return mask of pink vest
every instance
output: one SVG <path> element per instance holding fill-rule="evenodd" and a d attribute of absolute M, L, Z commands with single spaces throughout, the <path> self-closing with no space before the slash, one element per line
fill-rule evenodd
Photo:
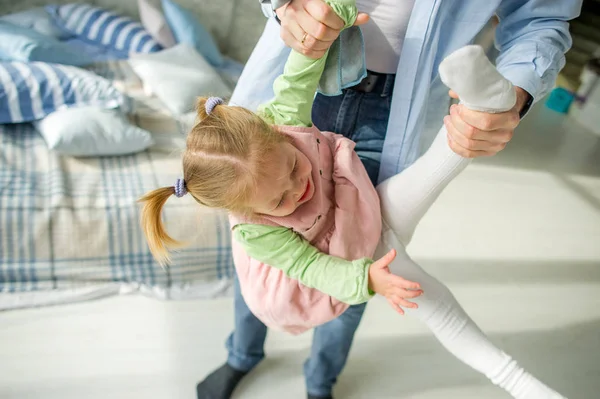
<path fill-rule="evenodd" d="M 298 208 L 294 213 L 285 217 L 265 216 L 257 221 L 253 218 L 252 223 L 284 226 L 289 227 L 301 235 L 322 252 L 349 260 L 373 256 L 381 234 L 381 219 L 379 199 L 363 165 L 354 151 L 354 142 L 340 135 L 328 132 L 320 132 L 316 127 L 306 128 L 280 126 L 278 130 L 292 138 L 292 144 L 308 157 L 312 165 L 312 175 L 315 186 L 315 193 L 312 199 Z M 289 278 L 282 271 L 250 258 L 239 243 L 232 239 L 233 255 L 243 297 L 251 310 L 266 326 L 297 334 L 336 318 L 347 309 L 347 305 L 315 289 L 308 288 L 297 281 Z M 249 221 L 231 214 L 230 219 L 232 226 Z"/>

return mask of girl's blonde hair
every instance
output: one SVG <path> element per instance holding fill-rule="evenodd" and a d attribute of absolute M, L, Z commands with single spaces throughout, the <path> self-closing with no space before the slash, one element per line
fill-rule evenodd
<path fill-rule="evenodd" d="M 260 178 L 269 154 L 287 139 L 254 113 L 241 107 L 222 105 L 216 105 L 208 115 L 205 108 L 207 98 L 200 98 L 197 103 L 198 118 L 187 138 L 185 150 L 183 154 L 183 176 L 187 190 L 197 202 L 208 207 L 221 208 L 238 213 L 251 214 L 248 203 L 255 191 L 256 181 Z M 175 192 L 175 188 L 171 186 L 158 189 L 147 194 L 140 199 L 143 204 L 141 224 L 151 252 L 161 266 L 170 262 L 169 250 L 183 245 L 169 236 L 164 227 L 161 216 L 162 210 L 166 202 Z"/>

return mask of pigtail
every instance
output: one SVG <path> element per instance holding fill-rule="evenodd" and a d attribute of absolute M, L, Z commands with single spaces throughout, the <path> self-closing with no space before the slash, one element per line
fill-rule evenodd
<path fill-rule="evenodd" d="M 158 189 L 147 194 L 139 200 L 143 205 L 141 217 L 141 226 L 146 237 L 152 255 L 163 266 L 168 264 L 170 260 L 169 251 L 183 245 L 169 236 L 165 230 L 161 215 L 164 205 L 171 195 L 182 196 L 189 192 L 198 203 L 207 207 L 227 209 L 234 212 L 250 214 L 249 201 L 256 187 L 256 183 L 262 176 L 260 171 L 264 169 L 265 155 L 279 149 L 279 145 L 285 141 L 286 137 L 266 123 L 261 117 L 242 107 L 226 105 L 224 100 L 216 97 L 200 97 L 196 102 L 197 118 L 186 139 L 186 149 L 183 154 L 183 174 L 185 180 L 179 179 L 175 186 Z"/>
<path fill-rule="evenodd" d="M 141 225 L 147 241 L 150 251 L 159 264 L 164 267 L 170 263 L 170 257 L 169 250 L 175 248 L 183 246 L 183 243 L 177 241 L 169 236 L 166 231 L 162 219 L 162 211 L 166 202 L 175 192 L 174 187 L 164 187 L 148 193 L 139 200 L 143 205 L 141 216 Z"/>
<path fill-rule="evenodd" d="M 197 101 L 196 102 L 196 109 L 197 113 L 198 121 L 203 121 L 207 118 L 208 114 L 206 112 L 206 105 L 207 97 L 198 97 Z"/>
<path fill-rule="evenodd" d="M 198 97 L 196 104 L 196 110 L 200 121 L 207 121 L 210 117 L 223 118 L 227 119 L 227 110 L 231 110 L 232 107 L 228 106 L 223 98 L 217 97 Z"/>

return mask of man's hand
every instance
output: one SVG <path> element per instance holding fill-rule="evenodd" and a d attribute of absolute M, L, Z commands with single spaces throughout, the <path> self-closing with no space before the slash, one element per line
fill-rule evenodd
<path fill-rule="evenodd" d="M 529 93 L 516 86 L 517 100 L 515 107 L 507 112 L 494 114 L 470 110 L 462 105 L 451 105 L 450 114 L 444 118 L 444 124 L 448 132 L 448 141 L 451 148 L 455 153 L 467 158 L 474 158 L 482 156 L 492 156 L 504 149 L 513 136 L 514 130 L 520 121 L 519 114 L 529 97 Z M 450 97 L 458 98 L 456 93 L 450 91 Z"/>
<path fill-rule="evenodd" d="M 405 299 L 408 298 L 414 298 L 421 295 L 423 292 L 420 288 L 419 284 L 405 279 L 390 272 L 388 265 L 392 262 L 396 255 L 396 251 L 392 249 L 385 255 L 370 266 L 369 271 L 369 281 L 368 285 L 370 290 L 386 298 L 389 304 L 399 313 L 403 316 L 404 312 L 401 306 L 409 308 L 418 308 L 416 304 Z"/>
<path fill-rule="evenodd" d="M 292 0 L 286 5 L 276 10 L 277 15 L 281 22 L 281 38 L 287 45 L 296 51 L 314 59 L 322 57 L 339 35 L 344 23 L 326 3 L 321 0 Z M 361 25 L 365 23 L 369 20 L 369 16 L 364 13 L 359 13 L 354 25 Z"/>

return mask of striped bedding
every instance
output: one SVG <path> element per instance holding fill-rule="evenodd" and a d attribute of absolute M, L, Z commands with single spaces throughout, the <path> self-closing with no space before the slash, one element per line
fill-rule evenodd
<path fill-rule="evenodd" d="M 143 27 L 142 24 L 129 18 L 110 11 L 86 4 L 74 3 L 58 6 L 52 6 L 55 10 L 50 9 L 58 15 L 58 19 L 65 29 L 94 44 L 108 46 L 125 53 L 136 52 L 146 53 L 160 51 L 162 48 Z"/>
<path fill-rule="evenodd" d="M 51 113 L 64 107 L 94 105 L 109 109 L 119 107 L 127 111 L 129 106 L 127 99 L 113 85 L 110 81 L 90 72 L 77 67 L 41 62 L 0 62 L 0 123 L 14 123 L 27 122 L 41 119 Z"/>
<path fill-rule="evenodd" d="M 80 159 L 60 156 L 48 150 L 43 140 L 30 124 L 0 125 L 0 310 L 80 301 L 110 295 L 136 292 L 163 299 L 210 298 L 228 293 L 233 269 L 230 251 L 230 237 L 226 213 L 201 207 L 190 198 L 172 199 L 167 202 L 164 218 L 169 234 L 190 244 L 173 256 L 173 266 L 163 270 L 152 260 L 139 225 L 139 207 L 136 201 L 143 193 L 158 187 L 173 184 L 182 171 L 177 153 L 183 144 L 185 134 L 193 117 L 176 121 L 168 118 L 155 99 L 144 99 L 141 87 L 135 100 L 137 114 L 132 118 L 140 126 L 152 132 L 158 145 L 147 151 L 129 156 Z M 126 63 L 115 63 L 96 66 L 96 71 L 135 92 L 129 70 L 123 67 Z"/>

